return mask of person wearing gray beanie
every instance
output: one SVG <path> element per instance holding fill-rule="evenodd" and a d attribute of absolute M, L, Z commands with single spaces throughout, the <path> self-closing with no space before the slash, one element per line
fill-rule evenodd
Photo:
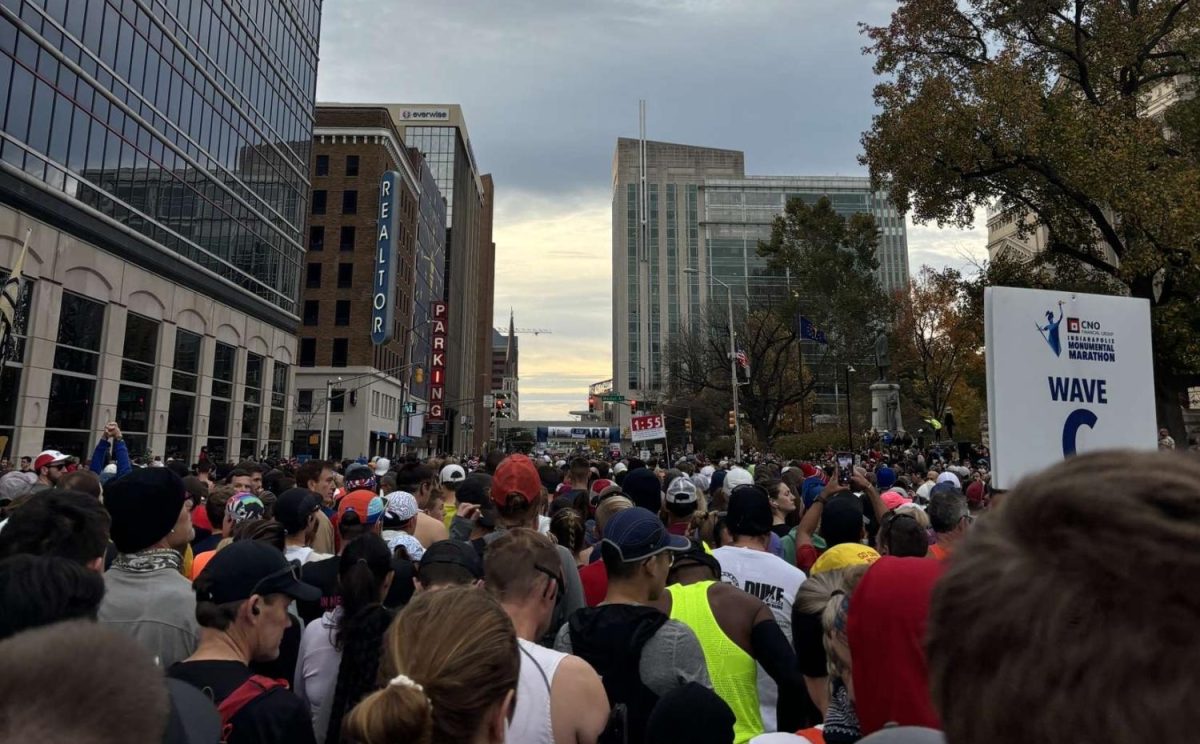
<path fill-rule="evenodd" d="M 150 652 L 164 668 L 191 655 L 198 641 L 199 630 L 195 615 L 196 602 L 190 583 L 182 574 L 183 554 L 194 534 L 186 491 L 180 478 L 166 468 L 144 468 L 115 479 L 104 489 L 104 504 L 112 519 L 110 534 L 119 554 L 104 576 L 105 594 L 98 615 L 99 621 L 131 636 Z"/>

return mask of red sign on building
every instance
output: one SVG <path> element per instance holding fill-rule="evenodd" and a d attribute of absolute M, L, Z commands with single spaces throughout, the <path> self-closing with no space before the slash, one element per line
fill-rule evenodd
<path fill-rule="evenodd" d="M 448 324 L 448 307 L 446 302 L 435 301 L 431 303 L 431 350 L 429 388 L 430 399 L 427 419 L 431 421 L 443 421 L 445 417 L 445 384 L 446 366 L 445 361 Z"/>

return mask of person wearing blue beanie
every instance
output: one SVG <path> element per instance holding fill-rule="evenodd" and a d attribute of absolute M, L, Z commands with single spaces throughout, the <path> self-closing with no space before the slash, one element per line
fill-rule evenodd
<path fill-rule="evenodd" d="M 889 489 L 895 484 L 897 477 L 895 471 L 889 467 L 881 467 L 876 470 L 876 476 L 878 491 L 881 493 Z"/>

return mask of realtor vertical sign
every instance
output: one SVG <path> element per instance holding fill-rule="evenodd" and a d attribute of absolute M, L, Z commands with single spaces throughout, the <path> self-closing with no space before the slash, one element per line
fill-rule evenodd
<path fill-rule="evenodd" d="M 397 253 L 396 240 L 398 233 L 398 215 L 397 202 L 401 185 L 401 173 L 394 171 L 384 172 L 380 183 L 377 228 L 377 245 L 373 264 L 371 330 L 371 340 L 376 345 L 382 345 L 393 338 Z"/>
<path fill-rule="evenodd" d="M 1153 450 L 1157 444 L 1149 302 L 1144 299 L 1001 287 L 985 289 L 985 330 L 989 434 L 991 442 L 994 486 L 1011 489 L 1020 478 L 1041 470 L 1077 453 L 1122 448 Z"/>

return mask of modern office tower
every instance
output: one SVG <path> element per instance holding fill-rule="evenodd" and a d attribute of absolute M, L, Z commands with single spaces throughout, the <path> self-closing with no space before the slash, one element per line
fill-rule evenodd
<path fill-rule="evenodd" d="M 313 138 L 311 210 L 308 219 L 308 244 L 301 300 L 294 453 L 320 457 L 320 435 L 329 420 L 329 458 L 335 459 L 398 455 L 404 442 L 402 422 L 406 402 L 423 413 L 427 402 L 410 389 L 418 366 L 428 370 L 427 350 L 415 348 L 414 336 L 420 331 L 427 340 L 427 311 L 416 316 L 418 283 L 426 296 L 430 275 L 440 272 L 418 258 L 422 219 L 430 218 L 420 213 L 423 195 L 434 205 L 441 200 L 435 185 L 422 181 L 421 159 L 405 147 L 385 107 L 349 107 L 319 104 Z M 372 339 L 377 255 L 380 240 L 377 229 L 382 200 L 385 195 L 396 226 L 387 239 L 396 270 L 391 274 L 390 301 L 393 307 L 390 339 L 378 345 Z M 381 194 L 381 185 L 387 173 L 399 174 L 394 193 Z"/>
<path fill-rule="evenodd" d="M 786 273 L 769 270 L 766 261 L 757 255 L 758 241 L 769 239 L 774 218 L 783 212 L 788 200 L 797 196 L 810 204 L 827 195 L 836 211 L 845 216 L 863 212 L 873 214 L 880 229 L 878 280 L 887 292 L 904 287 L 909 273 L 905 222 L 884 193 L 872 191 L 868 177 L 745 176 L 743 152 L 650 141 L 645 143 L 646 198 L 641 199 L 641 141 L 622 137 L 618 141 L 613 167 L 613 390 L 631 399 L 653 399 L 665 394 L 667 382 L 666 352 L 670 337 L 713 300 L 725 302 L 721 281 L 733 287 L 736 299 L 746 303 L 768 292 L 787 291 L 790 280 Z M 618 419 L 627 422 L 629 409 L 619 407 Z M 645 239 L 638 239 L 645 216 Z"/>
<path fill-rule="evenodd" d="M 22 272 L 30 281 L 21 342 L 0 376 L 0 436 L 8 437 L 5 455 L 32 455 L 48 447 L 87 457 L 106 421 L 117 421 L 134 456 L 175 456 L 193 462 L 204 447 L 210 460 L 289 454 L 299 290 L 309 189 L 308 181 L 321 1 L 217 3 L 212 0 L 161 0 L 155 3 L 72 0 L 65 2 L 0 2 L 0 264 L 12 270 L 27 235 L 31 236 Z"/>

